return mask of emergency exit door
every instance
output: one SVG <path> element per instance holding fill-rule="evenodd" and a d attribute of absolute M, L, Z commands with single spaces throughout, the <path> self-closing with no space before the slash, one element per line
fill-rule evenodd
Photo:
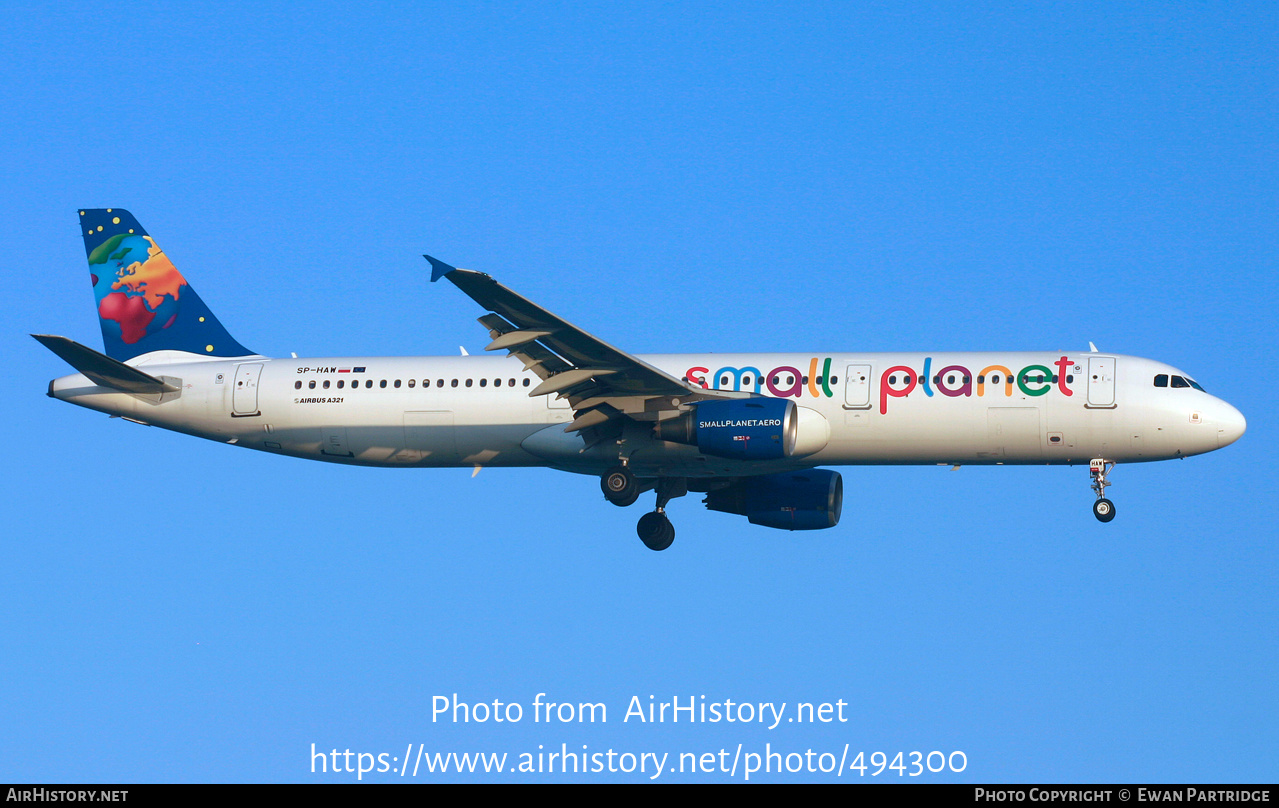
<path fill-rule="evenodd" d="M 849 409 L 868 409 L 871 405 L 870 390 L 871 366 L 867 364 L 849 364 L 845 378 L 845 397 L 844 408 Z"/>

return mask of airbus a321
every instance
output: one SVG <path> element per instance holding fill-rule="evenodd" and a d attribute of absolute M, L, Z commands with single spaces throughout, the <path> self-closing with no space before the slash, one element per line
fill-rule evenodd
<path fill-rule="evenodd" d="M 608 344 L 478 272 L 458 269 L 428 256 L 432 281 L 447 279 L 487 312 L 477 320 L 488 331 L 491 356 L 270 358 L 247 349 L 230 335 L 135 217 L 122 209 L 86 209 L 78 212 L 104 344 L 104 354 L 60 336 L 34 336 L 79 372 L 50 381 L 48 396 L 133 421 L 270 453 L 350 465 L 408 467 L 542 466 L 599 477 L 607 501 L 627 507 L 652 490 L 657 507 L 639 518 L 637 533 L 648 548 L 663 551 L 675 537 L 665 506 L 674 498 L 697 491 L 711 510 L 744 516 L 753 524 L 788 530 L 830 529 L 839 522 L 843 500 L 841 476 L 823 465 L 921 464 L 1088 465 L 1097 520 L 1113 520 L 1116 506 L 1104 495 L 1114 464 L 1180 458 L 1224 448 L 1245 433 L 1245 419 L 1235 407 L 1208 393 L 1187 373 L 1155 360 L 1090 351 L 1085 352 L 680 354 L 636 356 Z"/>

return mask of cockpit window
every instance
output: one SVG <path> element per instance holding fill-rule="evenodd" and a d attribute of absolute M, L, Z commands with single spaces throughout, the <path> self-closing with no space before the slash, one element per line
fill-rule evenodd
<path fill-rule="evenodd" d="M 1154 377 L 1154 386 L 1158 388 L 1164 388 L 1168 387 L 1185 389 L 1186 388 L 1192 388 L 1204 392 L 1204 388 L 1192 379 L 1177 375 L 1159 374 Z M 1169 383 L 1171 379 L 1171 386 Z"/>

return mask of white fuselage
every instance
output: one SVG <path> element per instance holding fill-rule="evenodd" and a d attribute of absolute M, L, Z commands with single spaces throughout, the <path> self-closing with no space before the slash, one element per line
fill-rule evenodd
<path fill-rule="evenodd" d="M 1101 458 L 1119 462 L 1149 461 L 1206 453 L 1236 440 L 1244 431 L 1244 417 L 1230 404 L 1193 387 L 1155 387 L 1155 376 L 1186 376 L 1163 363 L 1135 357 L 1091 353 L 689 354 L 640 357 L 674 376 L 713 388 L 746 390 L 796 401 L 808 430 L 807 455 L 772 461 L 739 461 L 703 455 L 694 447 L 653 439 L 650 424 L 632 423 L 621 437 L 585 449 L 582 437 L 563 429 L 575 417 L 566 400 L 528 394 L 540 381 L 514 358 L 495 356 L 213 360 L 175 352 L 157 352 L 129 362 L 153 375 L 179 381 L 180 393 L 147 398 L 98 387 L 79 373 L 52 381 L 50 396 L 133 420 L 239 446 L 315 460 L 374 466 L 544 466 L 597 475 L 624 455 L 639 476 L 734 476 L 824 465 L 869 464 L 1073 464 Z"/>

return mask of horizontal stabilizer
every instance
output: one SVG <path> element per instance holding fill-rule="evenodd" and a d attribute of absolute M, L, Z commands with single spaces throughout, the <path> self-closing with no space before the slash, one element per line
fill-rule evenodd
<path fill-rule="evenodd" d="M 178 388 L 164 381 L 64 337 L 52 335 L 31 335 L 37 340 L 97 385 L 136 395 L 151 395 L 178 392 Z"/>

